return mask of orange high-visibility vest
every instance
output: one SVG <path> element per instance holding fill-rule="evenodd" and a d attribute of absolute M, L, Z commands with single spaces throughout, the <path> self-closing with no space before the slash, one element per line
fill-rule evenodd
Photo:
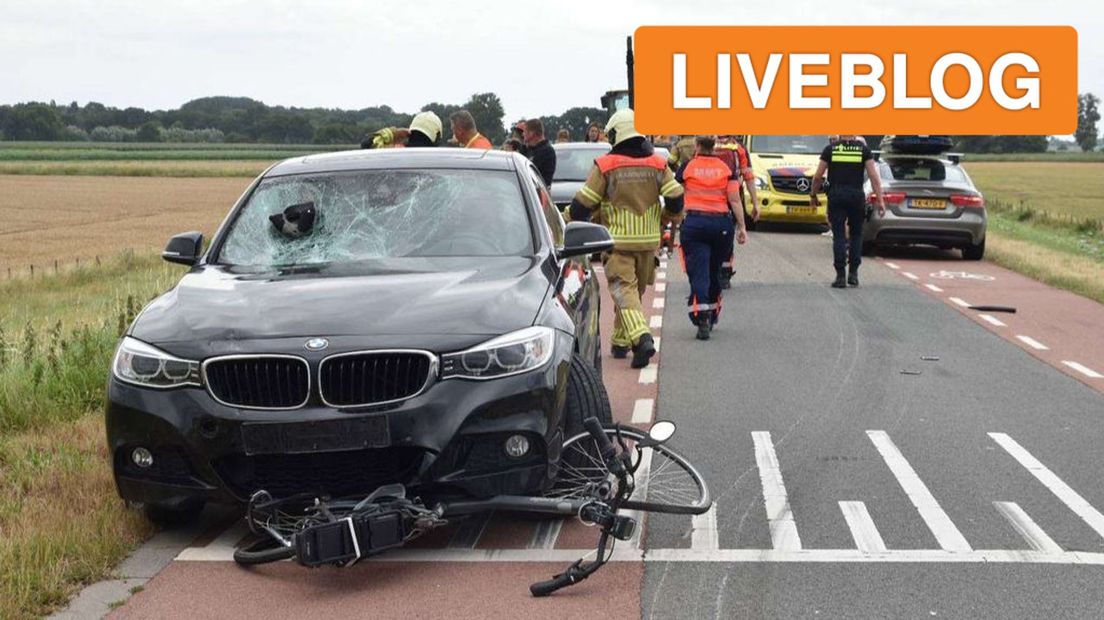
<path fill-rule="evenodd" d="M 647 157 L 639 158 L 616 154 L 606 154 L 596 159 L 595 162 L 603 175 L 614 169 L 625 167 L 648 167 L 663 171 L 666 167 L 666 163 L 661 155 L 654 155 Z"/>
<path fill-rule="evenodd" d="M 727 193 L 728 184 L 733 171 L 728 165 L 716 156 L 696 156 L 687 165 L 683 172 L 685 194 L 684 203 L 686 211 L 691 212 L 695 211 L 711 213 L 729 213 Z"/>
<path fill-rule="evenodd" d="M 485 138 L 481 133 L 477 133 L 474 137 L 465 144 L 464 148 L 476 148 L 488 150 L 493 148 L 493 146 L 489 139 Z"/>

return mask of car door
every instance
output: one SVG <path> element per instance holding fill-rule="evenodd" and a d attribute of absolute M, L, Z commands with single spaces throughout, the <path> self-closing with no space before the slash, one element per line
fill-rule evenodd
<path fill-rule="evenodd" d="M 573 319 L 578 352 L 584 359 L 593 360 L 600 354 L 599 329 L 599 287 L 589 256 L 564 258 L 559 261 L 559 277 L 556 287 L 556 296 Z M 563 247 L 565 224 L 537 170 L 530 165 L 529 174 L 537 193 L 541 209 L 552 235 L 554 247 Z"/>

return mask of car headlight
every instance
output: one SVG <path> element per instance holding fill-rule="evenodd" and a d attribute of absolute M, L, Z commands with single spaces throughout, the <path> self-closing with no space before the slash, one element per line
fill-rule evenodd
<path fill-rule="evenodd" d="M 530 327 L 498 337 L 465 351 L 442 356 L 442 378 L 492 379 L 514 375 L 542 367 L 551 359 L 554 347 L 555 333 L 553 329 L 545 327 Z"/>
<path fill-rule="evenodd" d="M 117 350 L 112 365 L 114 376 L 121 381 L 145 387 L 158 388 L 170 388 L 184 386 L 200 386 L 200 366 L 199 362 L 180 359 L 131 337 L 124 337 Z"/>
<path fill-rule="evenodd" d="M 768 184 L 765 178 L 757 175 L 755 177 L 755 182 L 756 188 L 760 190 L 764 190 L 768 189 Z"/>

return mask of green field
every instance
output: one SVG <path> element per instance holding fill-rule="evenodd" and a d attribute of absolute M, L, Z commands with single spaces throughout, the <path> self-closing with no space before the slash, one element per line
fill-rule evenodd
<path fill-rule="evenodd" d="M 975 183 L 985 196 L 988 203 L 1001 207 L 1026 207 L 1057 216 L 1066 216 L 1076 219 L 1095 219 L 1104 221 L 1104 163 L 1048 162 L 967 162 L 963 165 Z"/>

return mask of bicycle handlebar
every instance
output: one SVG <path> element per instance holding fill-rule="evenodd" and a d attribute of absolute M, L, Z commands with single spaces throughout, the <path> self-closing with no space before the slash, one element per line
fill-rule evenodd
<path fill-rule="evenodd" d="M 557 590 L 567 586 L 572 585 L 587 578 L 590 574 L 580 567 L 582 560 L 579 560 L 574 563 L 563 573 L 557 575 L 550 580 L 535 583 L 530 586 L 531 594 L 536 597 L 541 597 L 549 595 Z"/>

